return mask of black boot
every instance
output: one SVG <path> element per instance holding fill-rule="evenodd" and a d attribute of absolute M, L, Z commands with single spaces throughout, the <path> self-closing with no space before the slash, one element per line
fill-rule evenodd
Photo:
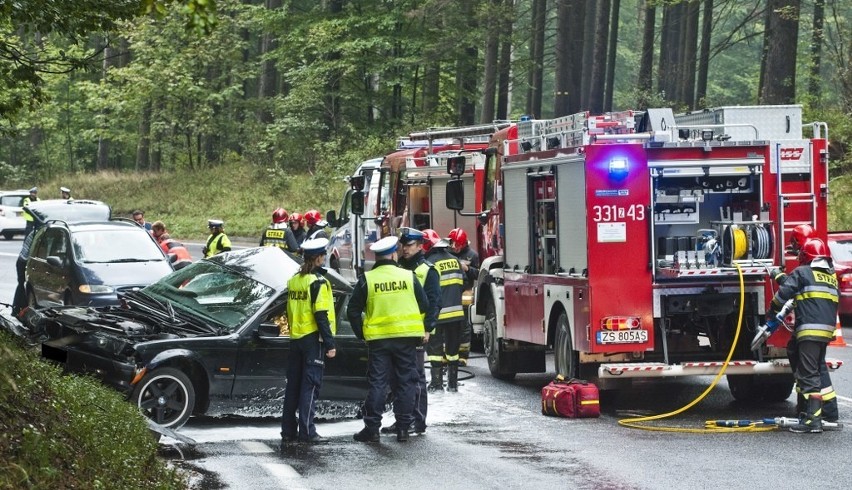
<path fill-rule="evenodd" d="M 807 397 L 807 412 L 801 414 L 798 424 L 791 426 L 789 430 L 795 433 L 819 433 L 823 432 L 821 415 L 823 402 L 821 395 L 817 394 L 812 394 Z"/>
<path fill-rule="evenodd" d="M 458 362 L 454 361 L 450 363 L 448 370 L 448 381 L 447 392 L 458 392 Z"/>
<path fill-rule="evenodd" d="M 443 375 L 442 368 L 439 362 L 432 365 L 430 370 L 431 374 L 431 381 L 427 387 L 427 391 L 431 393 L 438 391 L 443 391 Z"/>

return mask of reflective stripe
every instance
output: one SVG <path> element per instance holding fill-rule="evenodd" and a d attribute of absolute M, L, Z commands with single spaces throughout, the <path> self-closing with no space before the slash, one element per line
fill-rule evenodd
<path fill-rule="evenodd" d="M 837 303 L 839 299 L 837 294 L 818 291 L 808 292 L 799 294 L 795 296 L 795 300 L 800 301 L 806 299 L 825 299 Z"/>
<path fill-rule="evenodd" d="M 821 325 L 815 325 L 811 324 L 807 326 L 815 327 L 817 328 L 797 328 L 795 334 L 797 340 L 800 340 L 805 337 L 815 337 L 823 339 L 832 339 L 834 336 L 834 331 L 835 327 L 832 327 L 831 330 L 827 330 L 823 329 Z"/>
<path fill-rule="evenodd" d="M 451 362 L 460 360 L 459 359 L 459 355 L 450 355 L 446 356 L 447 361 Z"/>
<path fill-rule="evenodd" d="M 822 388 L 820 392 L 822 396 L 824 401 L 836 398 L 836 393 L 833 388 L 833 386 L 829 386 L 825 388 Z"/>
<path fill-rule="evenodd" d="M 427 360 L 431 362 L 440 362 L 443 360 L 443 356 L 437 355 L 438 356 L 429 355 L 428 357 L 427 355 Z"/>
<path fill-rule="evenodd" d="M 438 316 L 438 319 L 446 319 L 460 317 L 464 317 L 464 311 L 462 305 L 458 305 L 456 306 L 450 306 L 442 308 L 441 309 Z"/>

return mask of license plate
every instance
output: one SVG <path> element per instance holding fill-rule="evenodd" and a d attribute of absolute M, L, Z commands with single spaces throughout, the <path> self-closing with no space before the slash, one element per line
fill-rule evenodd
<path fill-rule="evenodd" d="M 597 331 L 597 344 L 603 344 L 630 343 L 645 343 L 648 339 L 648 330 L 622 330 L 618 331 Z"/>

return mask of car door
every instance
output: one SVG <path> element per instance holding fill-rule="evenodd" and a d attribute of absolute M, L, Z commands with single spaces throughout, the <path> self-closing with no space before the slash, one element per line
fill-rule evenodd
<path fill-rule="evenodd" d="M 66 231 L 62 228 L 47 228 L 36 237 L 30 255 L 27 266 L 27 285 L 40 306 L 61 305 L 69 281 L 68 270 L 70 258 L 69 240 Z"/>
<path fill-rule="evenodd" d="M 236 401 L 277 400 L 283 398 L 286 381 L 287 360 L 290 349 L 289 330 L 279 327 L 286 324 L 286 293 L 279 296 L 263 314 L 239 333 L 236 365 L 232 397 Z M 274 325 L 279 325 L 278 335 L 261 335 L 258 328 L 262 325 L 269 330 Z"/>
<path fill-rule="evenodd" d="M 366 379 L 368 355 L 367 344 L 355 336 L 351 326 L 346 317 L 346 307 L 351 296 L 347 294 L 337 294 L 335 299 L 336 307 L 337 332 L 335 336 L 336 350 L 336 356 L 332 359 L 326 359 L 323 383 L 320 393 L 320 398 L 327 399 L 358 400 L 365 399 L 368 386 Z"/>

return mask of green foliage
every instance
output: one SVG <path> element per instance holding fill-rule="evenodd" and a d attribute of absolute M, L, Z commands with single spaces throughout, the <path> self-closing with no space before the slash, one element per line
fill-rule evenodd
<path fill-rule="evenodd" d="M 3 367 L 0 381 L 0 488 L 81 488 L 102 489 L 125 488 L 175 489 L 186 487 L 182 477 L 156 457 L 157 445 L 140 413 L 117 393 L 88 378 L 62 375 L 59 369 L 40 360 L 32 351 L 25 349 L 3 330 L 0 334 L 0 363 Z"/>

